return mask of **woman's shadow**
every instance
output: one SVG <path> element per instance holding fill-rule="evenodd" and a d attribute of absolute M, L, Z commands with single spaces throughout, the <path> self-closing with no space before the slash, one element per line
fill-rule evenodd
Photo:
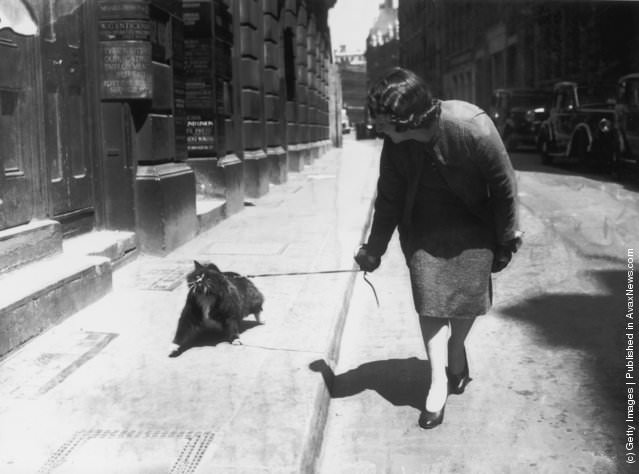
<path fill-rule="evenodd" d="M 324 360 L 316 360 L 309 365 L 310 370 L 321 373 L 331 398 L 342 398 L 352 396 L 367 390 L 373 390 L 395 406 L 410 406 L 419 410 L 423 409 L 427 390 L 430 384 L 428 361 L 414 358 L 406 359 L 391 359 L 368 362 L 344 373 L 336 375 Z"/>

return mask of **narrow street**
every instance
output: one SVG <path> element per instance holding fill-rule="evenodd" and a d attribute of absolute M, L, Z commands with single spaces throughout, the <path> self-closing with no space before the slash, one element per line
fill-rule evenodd
<path fill-rule="evenodd" d="M 381 306 L 377 308 L 371 290 L 357 274 L 303 275 L 255 280 L 266 296 L 263 326 L 247 320 L 242 328 L 241 347 L 210 337 L 173 360 L 167 353 L 185 293 L 184 277 L 195 259 L 216 262 L 221 268 L 247 273 L 274 273 L 351 268 L 353 253 L 362 240 L 374 195 L 380 140 L 355 141 L 350 135 L 342 148 L 328 153 L 248 207 L 164 258 L 142 256 L 114 272 L 114 292 L 25 344 L 0 363 L 0 471 L 8 474 L 57 473 L 305 472 L 336 473 L 615 473 L 624 471 L 623 325 L 624 264 L 627 247 L 638 246 L 637 189 L 575 168 L 541 166 L 535 153 L 513 154 L 519 176 L 525 243 L 509 268 L 495 278 L 495 309 L 477 320 L 468 342 L 472 382 L 463 395 L 449 397 L 444 424 L 431 432 L 420 429 L 416 424 L 428 385 L 425 356 L 402 257 L 395 239 L 380 268 L 369 276 L 378 292 Z"/>
<path fill-rule="evenodd" d="M 491 313 L 477 319 L 468 341 L 471 382 L 464 394 L 449 396 L 444 424 L 430 432 L 420 429 L 416 423 L 425 399 L 427 362 L 411 298 L 407 272 L 397 241 L 389 249 L 379 269 L 370 277 L 378 289 L 381 305 L 378 309 L 368 287 L 357 282 L 345 329 L 339 361 L 334 372 L 319 360 L 314 367 L 334 383 L 320 468 L 321 474 L 331 473 L 620 473 L 630 466 L 623 459 L 625 439 L 624 334 L 626 260 L 628 248 L 639 246 L 639 189 L 572 166 L 543 166 L 535 152 L 512 154 L 520 185 L 524 244 L 511 265 L 495 278 L 495 304 Z"/>
<path fill-rule="evenodd" d="M 449 474 L 623 474 L 636 461 L 634 303 L 639 222 L 639 1 L 463 0 L 0 0 L 0 474 Z M 417 425 L 432 381 L 406 265 L 395 233 L 378 269 L 369 273 L 394 227 L 405 227 L 435 248 L 413 258 L 425 299 L 450 289 L 440 300 L 449 314 L 454 299 L 464 313 L 485 311 L 488 265 L 501 265 L 515 234 L 514 179 L 502 156 L 493 156 L 498 134 L 509 148 L 536 144 L 510 153 L 517 175 L 523 243 L 510 265 L 491 279 L 491 311 L 476 319 L 466 342 L 471 382 L 465 393 L 448 397 L 443 425 L 427 431 Z M 429 350 L 436 374 L 443 376 L 444 339 L 439 331 L 440 350 Z M 367 247 L 381 172 L 380 215 Z M 447 395 L 442 383 L 428 401 L 434 405 Z M 492 257 L 492 225 L 503 246 Z M 432 157 L 424 161 L 421 146 L 437 143 Z M 381 161 L 384 136 L 395 143 Z"/>

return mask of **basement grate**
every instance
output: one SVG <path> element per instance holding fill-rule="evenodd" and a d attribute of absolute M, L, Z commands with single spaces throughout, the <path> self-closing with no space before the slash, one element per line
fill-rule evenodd
<path fill-rule="evenodd" d="M 166 472 L 170 474 L 189 474 L 195 472 L 214 437 L 214 433 L 206 431 L 152 430 L 82 430 L 77 432 L 53 453 L 38 473 L 43 474 L 53 473 L 60 468 L 60 472 L 66 472 L 66 467 L 88 469 L 93 473 L 95 468 L 101 472 Z M 109 452 L 105 444 L 115 442 L 119 444 L 117 452 Z M 167 441 L 180 441 L 168 447 Z M 151 471 L 147 470 L 152 462 Z M 138 452 L 134 453 L 137 444 Z M 126 464 L 127 460 L 134 462 Z M 135 455 L 126 457 L 131 453 Z M 105 463 L 111 464 L 105 467 Z"/>
<path fill-rule="evenodd" d="M 175 262 L 152 262 L 144 263 L 137 272 L 132 283 L 133 288 L 137 290 L 160 291 L 171 291 L 176 288 L 184 281 L 185 277 L 193 268 L 193 261 L 179 261 Z"/>

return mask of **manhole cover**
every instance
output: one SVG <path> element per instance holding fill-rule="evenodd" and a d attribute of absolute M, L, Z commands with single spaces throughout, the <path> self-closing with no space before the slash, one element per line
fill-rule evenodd
<path fill-rule="evenodd" d="M 8 359 L 1 365 L 0 388 L 0 398 L 34 398 L 47 392 L 62 382 L 79 368 L 93 358 L 113 340 L 118 335 L 114 333 L 94 332 L 88 331 L 66 336 L 63 342 L 59 341 L 42 349 L 32 346 L 26 346 L 14 357 Z"/>
<path fill-rule="evenodd" d="M 149 430 L 83 430 L 78 432 L 54 452 L 39 472 L 40 474 L 51 473 L 88 473 L 97 474 L 104 473 L 133 474 L 154 473 L 186 474 L 194 472 L 214 437 L 214 433 L 205 431 Z"/>

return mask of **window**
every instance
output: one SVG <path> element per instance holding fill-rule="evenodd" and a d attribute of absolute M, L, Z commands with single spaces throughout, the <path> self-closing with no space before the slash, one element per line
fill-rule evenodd
<path fill-rule="evenodd" d="M 291 28 L 286 28 L 284 32 L 284 63 L 286 87 L 286 98 L 290 101 L 295 100 L 296 96 L 296 77 L 295 66 L 294 33 Z"/>

